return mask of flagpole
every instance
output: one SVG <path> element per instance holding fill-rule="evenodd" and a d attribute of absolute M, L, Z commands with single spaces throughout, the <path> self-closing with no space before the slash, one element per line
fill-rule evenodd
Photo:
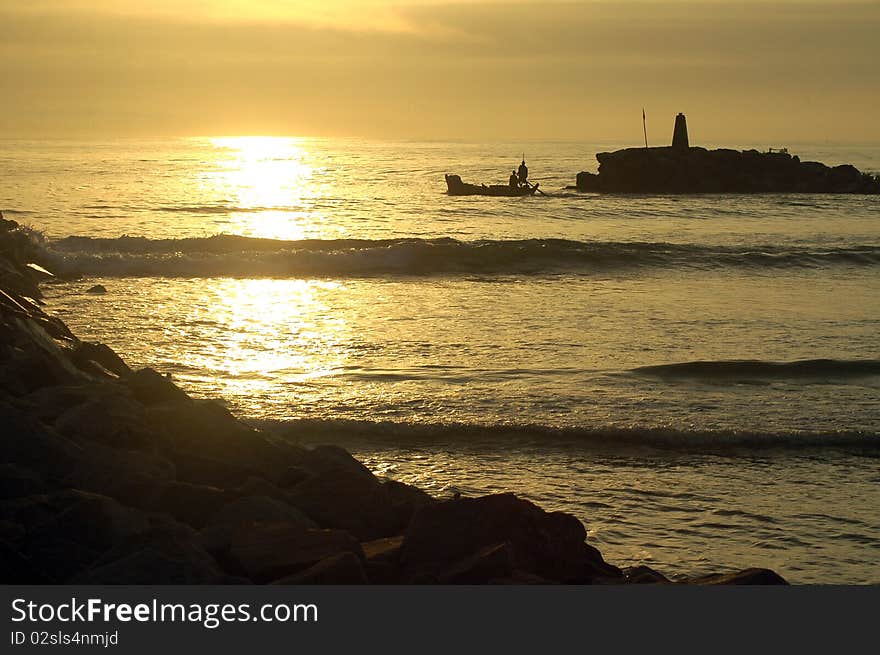
<path fill-rule="evenodd" d="M 645 142 L 645 148 L 648 149 L 648 144 L 646 126 L 646 117 L 645 110 L 643 107 L 643 126 Z"/>

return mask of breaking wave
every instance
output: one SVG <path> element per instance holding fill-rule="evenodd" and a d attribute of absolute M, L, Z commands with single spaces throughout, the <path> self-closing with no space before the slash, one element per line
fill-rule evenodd
<path fill-rule="evenodd" d="M 269 420 L 263 419 L 252 422 L 275 432 L 290 440 L 306 444 L 333 443 L 353 447 L 360 443 L 387 443 L 396 446 L 439 446 L 459 444 L 474 448 L 551 448 L 555 447 L 618 448 L 647 447 L 668 450 L 764 449 L 769 448 L 794 449 L 836 448 L 845 450 L 880 451 L 880 434 L 857 431 L 813 432 L 809 431 L 767 432 L 743 430 L 685 430 L 663 427 L 556 427 L 530 424 L 524 425 L 453 423 L 448 424 L 334 419 Z"/>
<path fill-rule="evenodd" d="M 880 245 L 816 249 L 769 246 L 757 248 L 704 246 L 672 243 L 580 241 L 557 239 L 493 240 L 460 241 L 451 238 L 366 240 L 356 239 L 286 241 L 225 235 L 202 238 L 154 239 L 139 237 L 100 238 L 73 236 L 51 242 L 49 255 L 59 273 L 110 276 L 175 276 L 198 277 L 229 276 L 319 276 L 432 275 L 455 274 L 529 275 L 602 272 L 638 268 L 701 269 L 738 268 L 822 268 L 834 266 L 880 266 Z"/>
<path fill-rule="evenodd" d="M 848 378 L 880 375 L 880 360 L 870 359 L 859 360 L 811 359 L 789 362 L 779 362 L 756 360 L 699 361 L 640 367 L 632 370 L 636 373 L 666 378 L 729 379 L 771 379 Z"/>

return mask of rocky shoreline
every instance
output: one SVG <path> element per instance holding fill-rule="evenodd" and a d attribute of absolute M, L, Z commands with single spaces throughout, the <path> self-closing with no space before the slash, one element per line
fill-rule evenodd
<path fill-rule="evenodd" d="M 860 171 L 850 164 L 830 167 L 819 162 L 803 161 L 785 151 L 761 152 L 754 150 L 739 151 L 730 149 L 709 150 L 701 147 L 671 147 L 632 148 L 596 154 L 599 164 L 598 173 L 582 172 L 576 176 L 576 189 L 585 192 L 616 193 L 745 193 L 880 194 L 880 177 Z"/>
<path fill-rule="evenodd" d="M 586 543 L 586 529 L 574 515 L 546 511 L 512 493 L 439 500 L 412 486 L 377 477 L 343 449 L 329 445 L 308 449 L 239 421 L 217 402 L 193 399 L 168 378 L 149 368 L 134 371 L 106 345 L 83 342 L 41 307 L 39 284 L 53 277 L 42 261 L 37 236 L 13 222 L 0 219 L 0 407 L 4 464 L 0 465 L 0 570 L 3 584 L 589 584 L 672 583 L 648 566 L 622 569 L 605 562 L 599 550 Z M 678 581 L 699 584 L 786 584 L 780 576 L 766 568 Z"/>

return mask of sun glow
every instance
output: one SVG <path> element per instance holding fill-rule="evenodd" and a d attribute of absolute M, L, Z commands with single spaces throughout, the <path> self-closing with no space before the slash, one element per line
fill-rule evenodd
<path fill-rule="evenodd" d="M 310 162 L 311 157 L 304 138 L 249 136 L 216 138 L 210 139 L 210 144 L 217 150 L 217 167 L 203 176 L 202 183 L 210 188 L 216 197 L 224 199 L 235 208 L 231 211 L 230 232 L 260 237 L 295 240 L 314 234 L 316 226 L 328 222 L 329 217 L 319 206 L 327 184 L 315 178 L 318 172 Z"/>

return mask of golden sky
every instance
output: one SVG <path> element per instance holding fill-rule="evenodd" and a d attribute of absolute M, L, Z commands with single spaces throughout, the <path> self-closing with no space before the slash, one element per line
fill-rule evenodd
<path fill-rule="evenodd" d="M 0 133 L 1 137 L 256 134 L 369 136 L 403 138 L 522 138 L 640 139 L 642 105 L 647 108 L 649 134 L 666 140 L 676 112 L 687 112 L 693 142 L 880 141 L 880 37 L 880 2 L 697 0 L 660 1 L 598 0 L 577 2 L 400 0 L 391 3 L 369 0 L 0 0 Z"/>

